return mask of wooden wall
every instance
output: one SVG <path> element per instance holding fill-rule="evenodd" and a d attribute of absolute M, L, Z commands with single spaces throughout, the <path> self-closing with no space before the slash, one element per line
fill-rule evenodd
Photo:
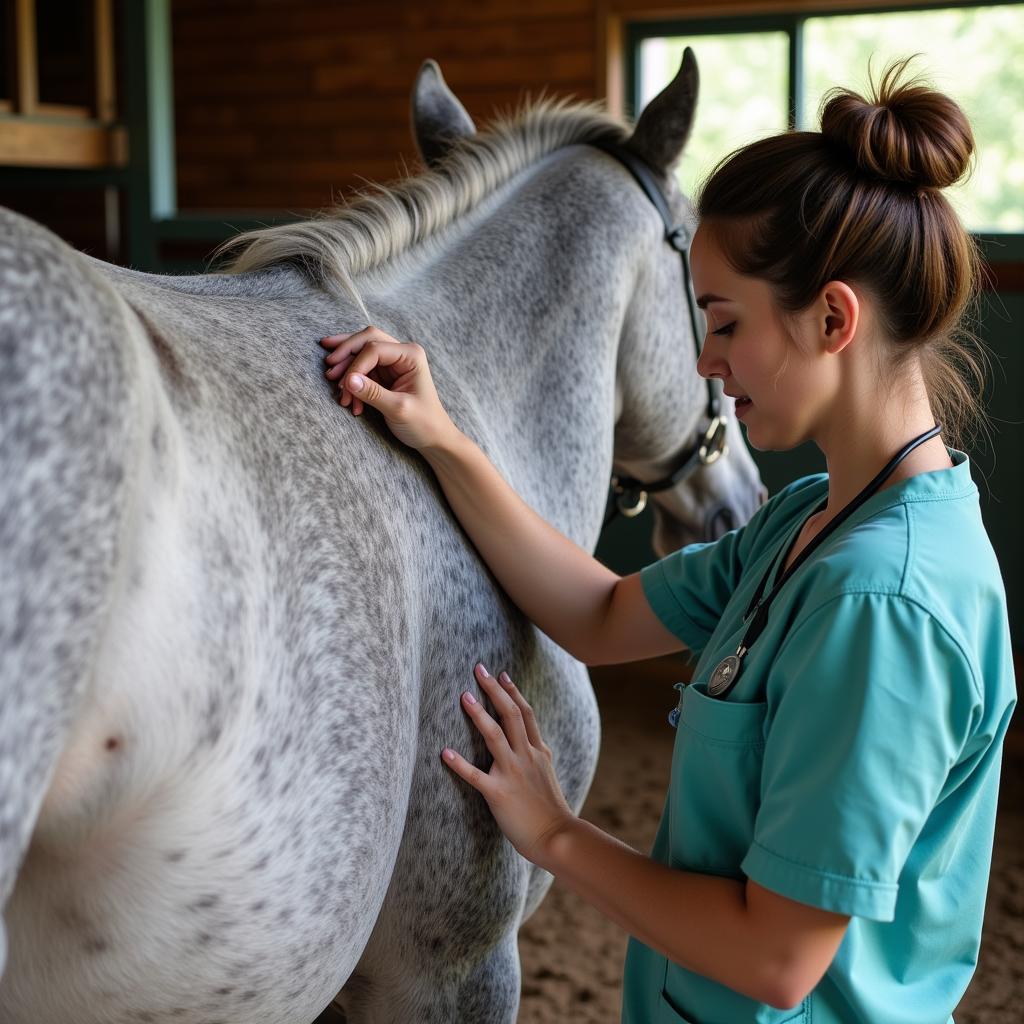
<path fill-rule="evenodd" d="M 360 177 L 383 182 L 399 175 L 417 158 L 410 136 L 408 105 L 415 74 L 425 57 L 438 59 L 447 80 L 478 123 L 543 89 L 584 99 L 607 98 L 613 111 L 620 109 L 623 23 L 630 20 L 704 14 L 751 13 L 785 10 L 882 6 L 883 0 L 429 0 L 171 0 L 179 205 L 182 210 L 232 207 L 306 209 L 328 205 L 339 190 L 358 185 Z"/>
<path fill-rule="evenodd" d="M 359 177 L 381 181 L 398 176 L 417 159 L 409 128 L 409 94 L 421 62 L 429 56 L 439 60 L 445 77 L 479 125 L 499 108 L 512 108 L 526 92 L 550 91 L 590 99 L 596 95 L 596 0 L 236 0 L 173 0 L 172 17 L 178 187 L 180 209 L 239 207 L 308 209 L 329 204 L 338 191 L 359 184 Z"/>

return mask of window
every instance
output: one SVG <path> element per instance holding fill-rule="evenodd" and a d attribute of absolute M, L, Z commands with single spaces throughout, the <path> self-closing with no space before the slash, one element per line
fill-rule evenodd
<path fill-rule="evenodd" d="M 722 18 L 631 25 L 628 37 L 630 107 L 640 110 L 674 75 L 686 44 L 694 48 L 701 71 L 701 90 L 694 132 L 679 170 L 680 184 L 688 193 L 732 149 L 789 127 L 817 129 L 820 101 L 829 88 L 839 85 L 866 90 L 869 64 L 876 80 L 890 59 L 920 53 L 910 68 L 958 101 L 972 121 L 977 144 L 976 165 L 967 181 L 946 192 L 970 231 L 1024 233 L 1024 155 L 1016 141 L 1024 135 L 1024 2 L 871 11 Z"/>

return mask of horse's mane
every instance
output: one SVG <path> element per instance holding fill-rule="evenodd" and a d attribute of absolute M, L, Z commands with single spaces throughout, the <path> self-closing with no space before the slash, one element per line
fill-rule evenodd
<path fill-rule="evenodd" d="M 254 271 L 285 263 L 299 267 L 316 285 L 333 292 L 348 292 L 363 306 L 352 278 L 385 263 L 453 222 L 522 170 L 550 152 L 569 145 L 605 139 L 623 141 L 628 130 L 597 103 L 542 96 L 524 101 L 514 113 L 497 115 L 481 133 L 459 138 L 438 165 L 417 175 L 357 192 L 350 200 L 307 220 L 244 232 L 222 244 L 214 256 L 228 255 L 228 273 Z"/>

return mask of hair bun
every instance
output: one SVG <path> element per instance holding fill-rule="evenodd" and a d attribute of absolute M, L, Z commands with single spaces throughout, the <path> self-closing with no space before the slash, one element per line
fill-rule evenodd
<path fill-rule="evenodd" d="M 966 116 L 956 101 L 914 79 L 903 83 L 901 79 L 912 57 L 890 63 L 877 87 L 871 85 L 872 97 L 867 99 L 849 89 L 832 89 L 824 98 L 821 119 L 822 135 L 850 155 L 864 174 L 884 180 L 920 188 L 942 189 L 961 179 L 968 170 L 974 147 L 973 132 Z"/>

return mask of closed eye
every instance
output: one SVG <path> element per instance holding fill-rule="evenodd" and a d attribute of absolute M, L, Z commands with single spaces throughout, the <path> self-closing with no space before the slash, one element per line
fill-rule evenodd
<path fill-rule="evenodd" d="M 732 334 L 737 322 L 731 322 L 711 332 L 711 333 L 717 336 L 727 336 Z"/>

